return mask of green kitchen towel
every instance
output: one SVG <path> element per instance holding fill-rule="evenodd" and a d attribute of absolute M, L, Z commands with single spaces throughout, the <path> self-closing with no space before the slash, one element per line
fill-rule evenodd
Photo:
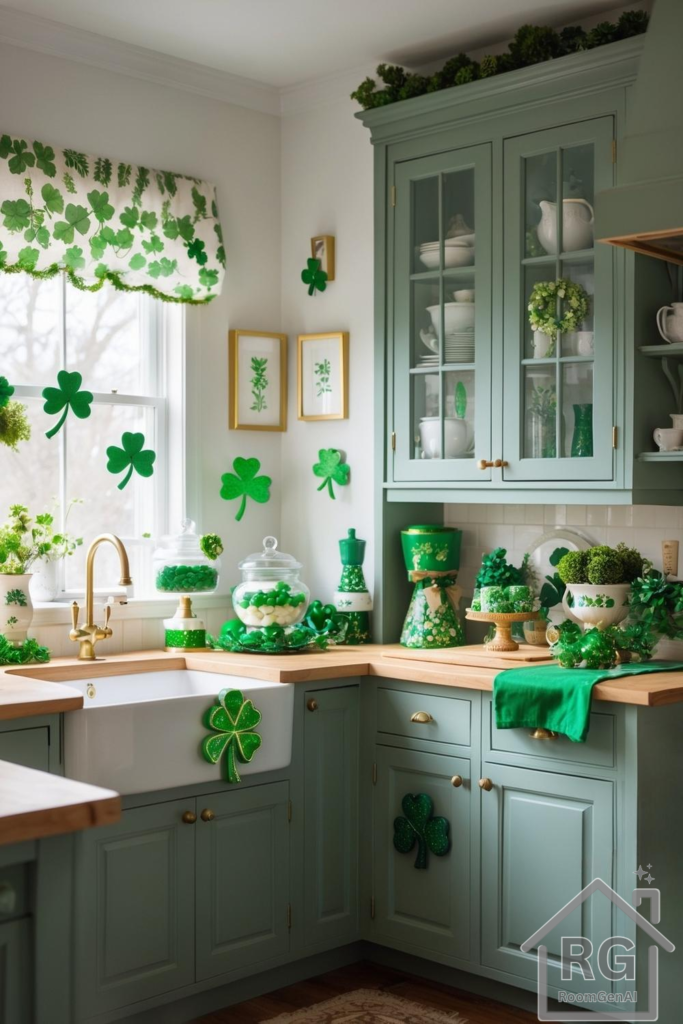
<path fill-rule="evenodd" d="M 504 670 L 495 677 L 493 696 L 496 724 L 498 729 L 525 728 L 545 728 L 564 735 L 574 742 L 585 742 L 588 733 L 592 688 L 599 681 L 652 672 L 669 672 L 683 669 L 683 662 L 651 662 L 631 663 L 605 670 L 569 669 L 553 664 Z"/>

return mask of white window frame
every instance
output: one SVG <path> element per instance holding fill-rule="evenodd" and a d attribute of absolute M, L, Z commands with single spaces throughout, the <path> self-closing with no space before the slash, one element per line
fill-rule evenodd
<path fill-rule="evenodd" d="M 127 549 L 145 546 L 149 549 L 145 584 L 134 579 L 133 593 L 136 605 L 159 600 L 154 594 L 151 579 L 151 552 L 158 539 L 185 516 L 186 500 L 186 361 L 185 357 L 186 321 L 184 306 L 148 299 L 145 303 L 147 319 L 144 336 L 148 342 L 155 341 L 147 355 L 146 389 L 153 395 L 123 394 L 116 392 L 93 392 L 93 404 L 124 405 L 155 409 L 155 446 L 156 456 L 153 476 L 149 482 L 154 488 L 154 513 L 151 538 L 120 536 Z M 59 481 L 60 529 L 64 529 L 64 518 L 68 502 L 66 469 L 70 443 L 69 418 L 59 433 L 60 455 Z M 67 368 L 66 288 L 73 286 L 62 276 L 60 292 L 60 369 Z M 58 562 L 59 597 L 53 606 L 83 597 L 82 589 L 66 589 L 66 568 L 65 559 Z M 43 385 L 15 385 L 14 398 L 42 398 Z M 124 594 L 120 587 L 104 585 L 105 581 L 97 581 L 96 595 Z M 174 473 L 169 473 L 169 451 L 173 451 Z M 144 493 L 140 491 L 140 500 L 144 502 Z"/>

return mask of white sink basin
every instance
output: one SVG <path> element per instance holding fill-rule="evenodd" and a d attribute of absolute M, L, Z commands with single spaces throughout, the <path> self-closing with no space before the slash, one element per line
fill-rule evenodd
<path fill-rule="evenodd" d="M 225 756 L 215 765 L 204 759 L 201 750 L 202 741 L 214 732 L 204 724 L 207 710 L 217 703 L 221 689 L 240 690 L 263 715 L 256 729 L 263 741 L 250 763 L 235 762 L 241 776 L 269 771 L 288 766 L 291 759 L 294 685 L 188 670 L 168 670 L 67 682 L 84 695 L 84 709 L 65 713 L 65 772 L 67 777 L 114 789 L 124 795 L 227 779 Z M 93 686 L 94 696 L 88 696 L 88 688 Z"/>

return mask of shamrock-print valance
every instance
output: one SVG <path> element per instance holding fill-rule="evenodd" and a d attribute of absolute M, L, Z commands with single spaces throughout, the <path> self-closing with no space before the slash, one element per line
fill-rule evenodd
<path fill-rule="evenodd" d="M 63 270 L 77 287 L 96 291 L 108 281 L 119 289 L 146 292 L 164 300 L 188 303 L 205 303 L 220 293 L 224 273 L 225 255 L 213 185 L 175 173 L 87 155 L 72 149 L 61 149 L 0 134 L 0 269 L 7 273 L 24 272 L 36 277 L 51 277 Z"/>

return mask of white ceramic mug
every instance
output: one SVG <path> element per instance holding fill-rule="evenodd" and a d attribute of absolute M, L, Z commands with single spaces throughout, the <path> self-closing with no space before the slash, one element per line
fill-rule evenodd
<path fill-rule="evenodd" d="M 475 289 L 461 289 L 453 292 L 453 296 L 456 302 L 475 302 Z"/>
<path fill-rule="evenodd" d="M 653 437 L 660 451 L 671 451 L 683 446 L 683 429 L 675 428 L 656 428 L 653 433 Z"/>

